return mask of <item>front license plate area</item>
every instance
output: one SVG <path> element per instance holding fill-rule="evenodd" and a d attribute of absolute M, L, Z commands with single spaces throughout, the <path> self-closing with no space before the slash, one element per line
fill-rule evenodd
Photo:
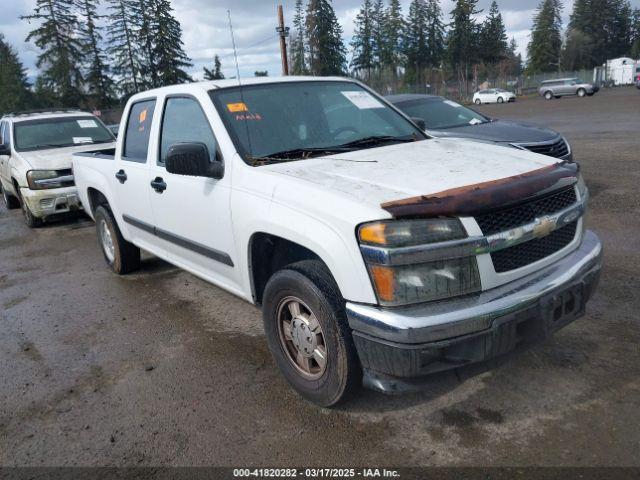
<path fill-rule="evenodd" d="M 582 282 L 576 285 L 563 291 L 544 298 L 541 305 L 542 309 L 542 314 L 547 332 L 550 333 L 564 326 L 584 314 L 585 307 L 584 294 L 584 286 Z"/>

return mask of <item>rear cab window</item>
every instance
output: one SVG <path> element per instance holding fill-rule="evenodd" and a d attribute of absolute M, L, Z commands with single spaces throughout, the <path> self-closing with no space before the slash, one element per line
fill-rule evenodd
<path fill-rule="evenodd" d="M 156 99 L 140 100 L 133 104 L 130 109 L 126 125 L 122 158 L 123 160 L 141 163 L 146 163 L 149 145 L 152 122 L 156 103 Z"/>

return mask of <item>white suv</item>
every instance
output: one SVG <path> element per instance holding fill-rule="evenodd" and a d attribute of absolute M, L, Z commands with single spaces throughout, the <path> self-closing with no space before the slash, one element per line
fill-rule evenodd
<path fill-rule="evenodd" d="M 99 119 L 89 113 L 78 111 L 48 111 L 5 115 L 0 121 L 0 183 L 7 208 L 22 208 L 27 226 L 38 227 L 49 217 L 81 208 L 78 198 L 71 168 L 71 154 L 95 148 L 95 144 L 114 147 L 114 137 Z"/>

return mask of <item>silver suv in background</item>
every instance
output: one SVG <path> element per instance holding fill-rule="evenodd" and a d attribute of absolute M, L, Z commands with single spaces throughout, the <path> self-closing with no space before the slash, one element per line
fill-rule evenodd
<path fill-rule="evenodd" d="M 561 96 L 576 95 L 580 97 L 591 96 L 599 90 L 598 86 L 590 83 L 586 83 L 577 78 L 566 78 L 562 79 L 558 79 L 543 81 L 539 89 L 539 94 L 548 100 L 561 97 Z"/>

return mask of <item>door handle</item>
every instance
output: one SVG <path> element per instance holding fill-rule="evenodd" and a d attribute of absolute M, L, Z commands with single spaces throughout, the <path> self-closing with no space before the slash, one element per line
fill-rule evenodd
<path fill-rule="evenodd" d="M 122 184 L 123 184 L 126 182 L 127 178 L 126 172 L 122 169 L 115 174 L 116 179 Z"/>
<path fill-rule="evenodd" d="M 153 189 L 158 193 L 162 193 L 167 187 L 167 185 L 161 177 L 156 177 L 150 184 Z"/>

